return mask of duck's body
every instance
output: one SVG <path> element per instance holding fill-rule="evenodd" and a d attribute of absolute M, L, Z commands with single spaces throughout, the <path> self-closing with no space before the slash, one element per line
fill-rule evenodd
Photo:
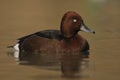
<path fill-rule="evenodd" d="M 77 32 L 82 30 L 88 32 L 94 33 L 95 32 L 86 27 L 80 15 L 75 12 L 71 11 L 64 14 L 64 15 L 61 22 L 61 30 L 46 30 L 35 33 L 18 39 L 19 40 L 17 44 L 13 47 L 19 52 L 17 56 L 18 59 L 19 57 L 19 60 L 24 60 L 24 57 L 28 57 L 31 54 L 36 53 L 34 54 L 38 53 L 40 54 L 42 52 L 46 53 L 48 51 L 54 54 L 59 54 L 60 56 L 59 61 L 60 59 L 62 71 L 65 75 L 75 74 L 74 73 L 78 71 L 79 67 L 79 64 L 82 57 L 89 56 L 89 45 L 86 39 L 84 39 L 81 35 L 77 34 L 79 33 Z"/>

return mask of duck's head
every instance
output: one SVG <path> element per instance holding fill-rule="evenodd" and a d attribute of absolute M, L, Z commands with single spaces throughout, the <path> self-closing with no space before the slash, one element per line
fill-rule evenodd
<path fill-rule="evenodd" d="M 71 38 L 77 34 L 79 32 L 77 31 L 82 31 L 89 32 L 94 34 L 95 32 L 86 26 L 83 21 L 81 17 L 78 13 L 72 11 L 68 11 L 70 12 L 65 13 L 62 19 L 61 24 L 61 32 L 63 36 L 63 37 L 67 38 Z"/>

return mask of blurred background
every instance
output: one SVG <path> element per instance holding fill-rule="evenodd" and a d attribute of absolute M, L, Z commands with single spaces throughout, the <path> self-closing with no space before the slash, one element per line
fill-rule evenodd
<path fill-rule="evenodd" d="M 88 26 L 97 32 L 95 33 L 97 34 L 93 35 L 83 32 L 79 33 L 82 35 L 89 41 L 91 50 L 89 69 L 85 74 L 85 75 L 80 78 L 74 80 L 120 80 L 120 8 L 120 0 L 0 0 L 0 80 L 38 80 L 42 79 L 43 80 L 63 80 L 63 78 L 59 75 L 61 75 L 61 71 L 49 70 L 40 68 L 32 66 L 17 65 L 13 57 L 7 55 L 7 52 L 12 51 L 12 50 L 5 48 L 8 46 L 17 42 L 16 39 L 26 35 L 29 34 L 42 30 L 47 29 L 59 29 L 61 18 L 65 12 L 70 11 L 75 11 L 79 13 L 82 17 L 87 26 Z"/>

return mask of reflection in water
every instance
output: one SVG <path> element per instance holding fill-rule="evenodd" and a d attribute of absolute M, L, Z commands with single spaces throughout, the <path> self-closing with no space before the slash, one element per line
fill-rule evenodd
<path fill-rule="evenodd" d="M 72 55 L 72 58 L 71 55 L 61 55 L 55 54 L 57 55 L 53 54 L 55 55 L 48 53 L 29 53 L 29 55 L 26 55 L 28 54 L 24 52 L 19 54 L 24 54 L 24 55 L 21 59 L 17 57 L 16 58 L 16 54 L 18 54 L 18 51 L 14 51 L 14 53 L 10 52 L 12 53 L 8 53 L 13 56 L 14 56 L 15 60 L 16 60 L 17 64 L 21 65 L 34 66 L 39 67 L 37 68 L 43 69 L 57 71 L 61 71 L 64 75 L 61 76 L 63 79 L 64 77 L 67 78 L 65 77 L 70 78 L 81 78 L 86 76 L 81 73 L 87 70 L 88 70 L 89 64 L 89 59 L 87 58 L 83 58 L 79 59 L 81 58 L 77 56 L 79 55 Z M 75 72 L 77 72 L 77 74 L 75 75 L 74 71 Z M 68 57 L 67 58 L 67 59 L 64 58 Z M 68 75 L 65 75 L 66 74 Z"/>

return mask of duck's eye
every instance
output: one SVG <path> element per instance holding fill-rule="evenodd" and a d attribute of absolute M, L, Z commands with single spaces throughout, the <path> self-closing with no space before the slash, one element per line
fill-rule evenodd
<path fill-rule="evenodd" d="M 77 19 L 73 19 L 73 22 L 77 22 Z"/>

